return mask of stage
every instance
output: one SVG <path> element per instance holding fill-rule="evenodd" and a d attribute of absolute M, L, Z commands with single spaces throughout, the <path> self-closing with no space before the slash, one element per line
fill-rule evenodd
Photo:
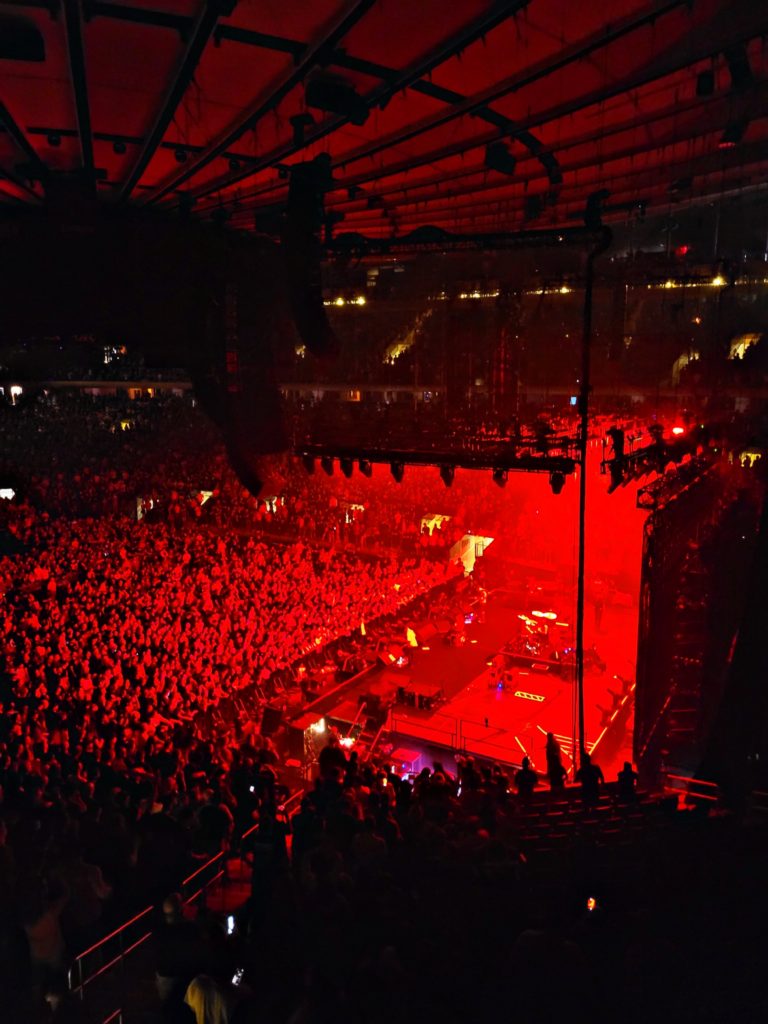
<path fill-rule="evenodd" d="M 408 649 L 409 664 L 400 668 L 382 665 L 338 696 L 340 701 L 326 711 L 327 718 L 343 727 L 355 720 L 361 701 L 391 707 L 387 721 L 387 741 L 395 748 L 413 752 L 426 764 L 449 749 L 508 764 L 518 764 L 527 754 L 538 771 L 546 771 L 544 750 L 546 733 L 552 731 L 562 746 L 564 766 L 570 768 L 573 737 L 574 687 L 570 667 L 548 665 L 533 658 L 535 666 L 511 665 L 499 685 L 493 659 L 522 628 L 519 616 L 531 613 L 519 606 L 519 596 L 497 590 L 489 596 L 483 621 L 474 621 L 466 625 L 466 641 L 458 646 L 448 645 L 440 632 L 424 640 L 415 632 L 421 646 Z M 587 606 L 586 647 L 594 644 L 605 665 L 605 672 L 594 666 L 585 670 L 585 730 L 587 746 L 610 779 L 631 754 L 637 607 L 625 602 L 606 606 L 598 625 L 593 605 Z M 436 690 L 443 694 L 434 707 L 420 707 L 403 703 L 403 693 L 410 693 L 415 705 L 432 703 Z M 569 614 L 558 609 L 558 617 Z"/>

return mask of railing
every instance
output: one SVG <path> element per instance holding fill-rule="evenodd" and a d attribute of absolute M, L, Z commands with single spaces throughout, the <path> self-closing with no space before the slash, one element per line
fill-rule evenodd
<path fill-rule="evenodd" d="M 211 886 L 224 876 L 224 862 L 225 856 L 224 851 L 220 851 L 199 867 L 182 881 L 180 889 L 183 900 L 188 905 L 198 898 Z"/>
<path fill-rule="evenodd" d="M 364 759 L 366 762 L 369 761 L 383 734 L 387 726 L 387 720 L 386 717 L 379 727 L 369 746 Z"/>
<path fill-rule="evenodd" d="M 81 953 L 76 957 L 68 972 L 69 988 L 83 999 L 85 994 L 85 987 L 116 964 L 150 937 L 153 910 L 153 906 L 148 906 L 121 926 Z M 92 974 L 88 972 L 89 963 L 93 964 Z"/>
<path fill-rule="evenodd" d="M 84 999 L 86 986 L 117 964 L 124 962 L 126 956 L 144 943 L 152 934 L 154 906 L 148 906 L 126 922 L 93 945 L 76 956 L 68 972 L 69 989 Z M 205 896 L 208 890 L 221 879 L 225 878 L 225 851 L 220 851 L 185 878 L 181 883 L 180 890 L 185 904 L 189 905 Z M 281 808 L 289 817 L 297 810 L 304 790 L 299 790 L 288 798 Z M 256 831 L 259 825 L 254 825 L 241 835 L 241 843 Z M 116 1014 L 122 1015 L 121 1010 L 108 1019 L 113 1021 L 118 1019 Z"/>
<path fill-rule="evenodd" d="M 347 737 L 351 736 L 353 730 L 360 720 L 363 713 L 367 706 L 367 702 L 363 701 L 359 706 L 356 714 L 347 732 Z"/>
<path fill-rule="evenodd" d="M 707 804 L 716 805 L 720 803 L 720 793 L 718 784 L 710 781 L 666 772 L 663 777 L 663 787 L 665 792 L 671 795 L 677 794 L 679 802 L 690 805 L 696 805 L 702 802 Z"/>

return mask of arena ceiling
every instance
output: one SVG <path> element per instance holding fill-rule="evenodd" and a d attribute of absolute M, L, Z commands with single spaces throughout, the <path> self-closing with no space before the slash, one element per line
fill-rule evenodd
<path fill-rule="evenodd" d="M 388 237 L 432 224 L 459 233 L 581 223 L 588 196 L 604 189 L 607 217 L 626 217 L 636 210 L 660 210 L 761 188 L 768 168 L 768 6 L 753 0 L 617 0 L 610 4 L 552 0 L 346 0 L 130 0 L 22 0 L 0 4 L 0 195 L 7 205 L 46 203 L 65 181 L 102 202 L 168 210 L 179 208 L 248 229 L 266 224 L 286 201 L 291 166 L 328 153 L 332 177 L 325 201 L 337 231 Z"/>

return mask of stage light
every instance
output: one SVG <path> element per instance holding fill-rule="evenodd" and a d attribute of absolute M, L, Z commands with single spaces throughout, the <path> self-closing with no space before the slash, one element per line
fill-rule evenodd
<path fill-rule="evenodd" d="M 672 428 L 672 434 L 679 436 L 685 433 L 685 428 L 680 426 L 676 426 Z"/>
<path fill-rule="evenodd" d="M 560 472 L 552 472 L 550 475 L 550 484 L 553 494 L 557 495 L 561 493 L 566 481 L 565 475 Z"/>
<path fill-rule="evenodd" d="M 345 299 L 340 296 L 335 299 L 335 305 L 340 307 L 345 305 Z"/>
<path fill-rule="evenodd" d="M 392 476 L 397 483 L 401 483 L 403 479 L 405 467 L 404 463 L 400 461 L 392 461 L 390 464 L 390 469 Z"/>
<path fill-rule="evenodd" d="M 725 278 L 720 274 L 716 274 L 711 281 L 711 285 L 715 287 L 724 287 L 726 283 Z"/>
<path fill-rule="evenodd" d="M 368 478 L 372 477 L 372 465 L 370 461 L 366 459 L 359 459 L 359 469 L 362 475 Z"/>
<path fill-rule="evenodd" d="M 445 486 L 449 487 L 452 485 L 455 473 L 455 467 L 448 465 L 444 465 L 440 467 L 440 476 Z"/>
<path fill-rule="evenodd" d="M 500 487 L 505 487 L 508 477 L 508 470 L 497 466 L 492 473 L 492 478 L 495 484 L 496 484 Z"/>
<path fill-rule="evenodd" d="M 322 456 L 321 460 L 321 466 L 323 470 L 328 476 L 332 476 L 334 471 L 334 467 L 333 458 L 329 456 Z"/>
<path fill-rule="evenodd" d="M 353 472 L 354 464 L 352 457 L 342 457 L 340 460 L 340 467 L 343 474 L 347 479 L 351 478 Z"/>

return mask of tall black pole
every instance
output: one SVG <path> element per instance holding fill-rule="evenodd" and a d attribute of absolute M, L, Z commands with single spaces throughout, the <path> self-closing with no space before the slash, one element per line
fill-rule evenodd
<path fill-rule="evenodd" d="M 587 467 L 590 389 L 594 260 L 608 248 L 612 237 L 609 228 L 604 228 L 602 238 L 587 256 L 583 313 L 582 356 L 579 402 L 580 423 L 579 432 L 579 508 L 578 541 L 577 603 L 576 614 L 576 682 L 578 729 L 578 758 L 581 765 L 585 749 L 584 706 L 584 617 L 585 595 L 585 545 L 586 523 Z"/>

